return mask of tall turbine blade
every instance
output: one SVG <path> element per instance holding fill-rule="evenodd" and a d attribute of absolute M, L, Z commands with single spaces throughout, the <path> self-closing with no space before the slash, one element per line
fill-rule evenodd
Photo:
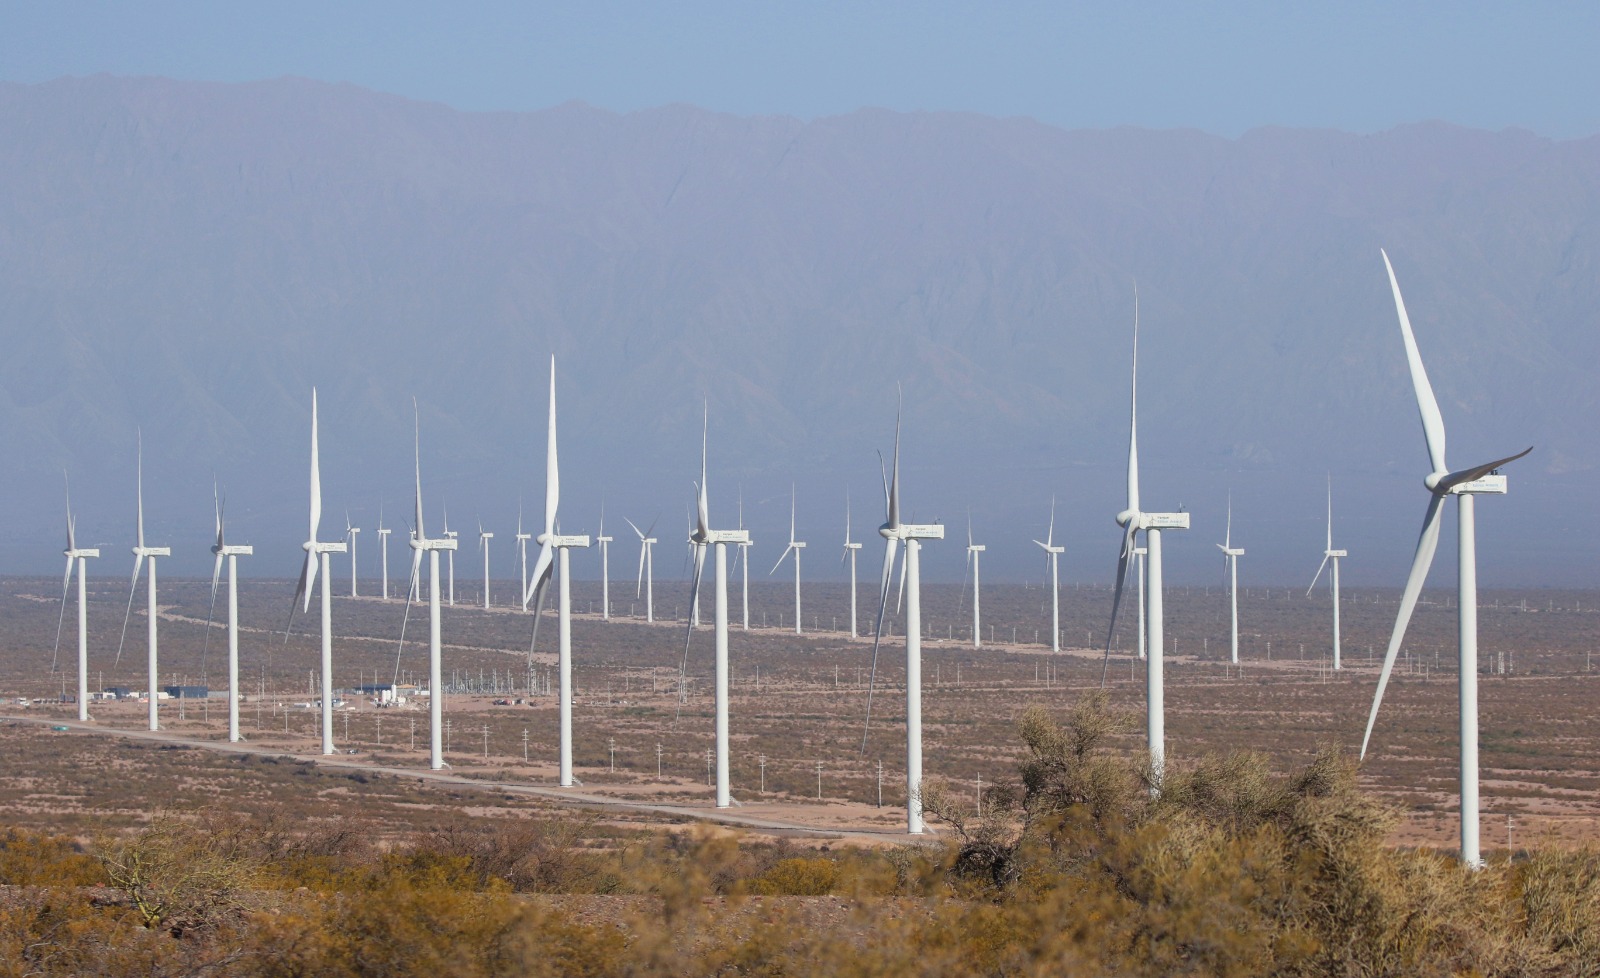
<path fill-rule="evenodd" d="M 1438 473 L 1448 471 L 1445 459 L 1446 437 L 1442 416 L 1420 355 L 1393 267 L 1386 252 L 1380 249 L 1389 277 L 1401 329 L 1407 360 L 1421 419 L 1432 472 Z"/>
<path fill-rule="evenodd" d="M 313 542 L 317 541 L 322 506 L 319 463 L 317 395 L 313 387 L 312 406 L 311 455 L 310 474 L 310 503 L 308 541 Z"/>
<path fill-rule="evenodd" d="M 52 657 L 51 673 L 57 672 L 60 640 L 64 626 L 64 615 L 72 577 L 75 558 L 68 555 L 64 577 L 60 611 L 58 615 L 58 630 Z"/>
<path fill-rule="evenodd" d="M 1137 362 L 1138 348 L 1139 302 L 1136 281 L 1134 287 L 1135 316 L 1134 318 L 1130 408 L 1130 436 L 1127 478 L 1127 509 L 1135 513 L 1140 511 L 1137 436 Z"/>
<path fill-rule="evenodd" d="M 1451 473 L 1439 481 L 1435 491 L 1445 493 L 1459 485 L 1474 481 L 1507 464 L 1526 456 L 1534 449 L 1531 445 L 1528 449 L 1511 456 L 1470 468 Z"/>
<path fill-rule="evenodd" d="M 900 451 L 901 417 L 903 406 L 903 393 L 897 383 L 897 410 L 893 462 L 889 485 L 887 523 L 892 528 L 897 528 L 900 524 L 900 495 L 898 477 Z"/>
<path fill-rule="evenodd" d="M 1108 676 L 1109 656 L 1115 632 L 1116 624 L 1129 567 L 1133 563 L 1138 523 L 1131 521 L 1125 531 L 1124 539 L 1119 553 L 1112 606 L 1102 666 L 1102 674 L 1100 685 L 1104 687 Z"/>
<path fill-rule="evenodd" d="M 125 617 L 117 654 L 113 664 L 120 663 L 120 656 L 125 643 L 128 625 L 131 618 L 131 609 L 136 592 L 138 580 L 144 558 L 144 554 L 141 549 L 136 555 L 135 565 L 130 586 L 130 595 L 125 613 Z"/>
<path fill-rule="evenodd" d="M 1224 548 L 1231 549 L 1231 490 L 1228 495 L 1227 508 L 1227 513 Z"/>
<path fill-rule="evenodd" d="M 677 702 L 674 717 L 674 723 L 681 715 L 681 708 L 686 699 L 687 663 L 695 623 L 692 612 L 687 618 L 684 648 L 680 666 Z M 688 608 L 693 609 L 697 602 L 703 574 L 706 546 L 702 544 L 695 547 L 695 559 Z"/>
<path fill-rule="evenodd" d="M 775 564 L 769 572 L 769 577 L 776 571 L 791 552 L 793 552 L 794 548 L 791 541 L 791 545 L 787 547 L 780 556 L 779 560 Z"/>
<path fill-rule="evenodd" d="M 1327 527 L 1326 550 L 1333 550 L 1332 529 L 1331 494 L 1331 472 L 1328 477 L 1327 504 Z"/>
<path fill-rule="evenodd" d="M 555 360 L 552 354 L 550 370 L 549 414 L 548 423 L 546 496 L 545 509 L 545 534 L 554 534 L 560 493 L 557 444 L 555 368 Z"/>
<path fill-rule="evenodd" d="M 1331 558 L 1325 554 L 1324 558 L 1319 567 L 1306 593 L 1308 597 L 1314 589 L 1323 571 Z"/>
<path fill-rule="evenodd" d="M 1361 759 L 1365 756 L 1383 695 L 1408 625 L 1432 562 L 1438 542 L 1443 509 L 1448 496 L 1437 494 L 1430 498 L 1410 573 L 1404 590 L 1397 617 L 1380 675 L 1362 744 Z"/>
<path fill-rule="evenodd" d="M 144 523 L 142 505 L 142 430 L 138 434 L 138 443 L 136 467 L 137 475 L 136 484 L 137 538 L 137 546 L 145 548 Z M 137 564 L 135 574 L 137 576 Z"/>
<path fill-rule="evenodd" d="M 423 507 L 420 474 L 420 413 L 414 396 L 414 449 L 415 471 L 415 493 L 414 534 L 419 542 L 426 539 L 423 518 Z"/>
<path fill-rule="evenodd" d="M 886 540 L 885 556 L 880 577 L 880 600 L 875 629 L 865 718 L 861 752 L 865 755 L 868 741 L 875 689 L 876 670 L 881 643 L 887 606 L 887 600 L 899 538 L 891 537 Z"/>
<path fill-rule="evenodd" d="M 413 601 L 419 594 L 420 576 L 421 549 L 414 549 L 412 567 L 397 648 L 394 676 L 392 682 L 398 684 L 400 670 L 401 658 L 409 616 Z M 430 691 L 430 695 L 437 695 L 434 691 Z"/>
<path fill-rule="evenodd" d="M 214 477 L 214 502 L 216 533 L 216 552 L 210 591 L 210 600 L 203 644 L 202 657 L 202 675 L 206 674 L 205 665 L 207 658 L 214 614 L 218 592 L 220 575 L 224 559 L 221 549 L 224 545 L 224 538 L 221 505 L 216 482 Z"/>

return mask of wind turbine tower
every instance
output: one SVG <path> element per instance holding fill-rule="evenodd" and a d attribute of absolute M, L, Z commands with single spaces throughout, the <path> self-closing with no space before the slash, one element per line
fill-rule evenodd
<path fill-rule="evenodd" d="M 714 688 L 715 710 L 715 806 L 721 810 L 732 805 L 730 782 L 728 610 L 727 583 L 728 570 L 727 545 L 737 545 L 749 539 L 746 530 L 714 530 L 710 528 L 707 480 L 707 447 L 708 409 L 702 424 L 702 472 L 697 488 L 697 520 L 691 540 L 697 547 L 691 596 L 691 604 L 697 596 L 702 580 L 705 548 L 715 548 L 714 625 L 715 649 Z M 693 633 L 693 624 L 686 630 L 684 664 L 680 671 L 680 704 L 686 678 L 688 650 Z"/>
<path fill-rule="evenodd" d="M 380 539 L 381 558 L 382 598 L 387 601 L 390 597 L 389 576 L 389 567 L 387 559 L 387 544 L 388 536 L 392 531 L 383 525 L 382 505 L 380 502 L 380 513 L 377 533 Z"/>
<path fill-rule="evenodd" d="M 1224 557 L 1224 569 L 1228 574 L 1228 589 L 1230 597 L 1231 617 L 1231 662 L 1236 665 L 1239 661 L 1238 652 L 1238 608 L 1237 559 L 1245 553 L 1244 548 L 1231 548 L 1231 493 L 1227 511 L 1227 519 L 1224 542 L 1218 545 Z"/>
<path fill-rule="evenodd" d="M 560 535 L 556 530 L 560 489 L 557 451 L 555 359 L 552 355 L 550 371 L 549 419 L 547 445 L 547 476 L 544 532 L 536 538 L 541 545 L 531 583 L 532 593 L 525 595 L 525 599 L 535 599 L 534 643 L 536 643 L 539 617 L 552 573 L 555 553 L 559 552 L 560 575 L 558 630 L 559 719 L 560 733 L 559 762 L 559 785 L 570 788 L 575 782 L 572 772 L 572 716 L 573 694 L 572 681 L 569 550 L 573 548 L 589 548 L 591 539 L 586 535 Z"/>
<path fill-rule="evenodd" d="M 850 634 L 853 639 L 858 636 L 857 609 L 857 556 L 864 544 L 851 541 L 851 513 L 848 492 L 847 495 L 847 509 L 846 530 L 842 562 L 848 560 L 850 572 Z"/>
<path fill-rule="evenodd" d="M 320 571 L 322 577 L 320 589 L 321 620 L 321 750 L 324 755 L 336 754 L 333 738 L 333 702 L 331 606 L 329 554 L 348 552 L 345 542 L 320 542 L 317 538 L 322 508 L 319 461 L 317 395 L 312 389 L 309 531 L 307 540 L 302 544 L 306 556 L 291 607 L 291 616 L 295 605 L 302 605 L 302 613 L 308 613 L 312 588 Z"/>
<path fill-rule="evenodd" d="M 358 564 L 357 557 L 356 536 L 361 530 L 350 522 L 348 511 L 346 517 L 346 536 L 351 563 L 351 587 L 350 594 L 351 598 L 358 597 Z"/>
<path fill-rule="evenodd" d="M 454 548 L 446 551 L 447 559 L 447 575 L 448 603 L 452 608 L 455 604 L 454 597 Z M 446 506 L 443 510 L 443 536 L 447 539 L 454 541 L 458 540 L 459 532 L 448 529 L 448 511 Z"/>
<path fill-rule="evenodd" d="M 1464 470 L 1449 471 L 1445 458 L 1446 436 L 1442 416 L 1421 359 L 1392 265 L 1384 254 L 1412 382 L 1420 414 L 1431 469 L 1423 481 L 1431 496 L 1377 687 L 1362 746 L 1363 760 L 1386 686 L 1437 546 L 1445 504 L 1452 495 L 1458 499 L 1458 658 L 1460 725 L 1461 860 L 1469 867 L 1480 868 L 1477 672 L 1477 610 L 1475 512 L 1476 494 L 1506 494 L 1508 481 L 1497 469 L 1528 454 L 1533 449 Z"/>
<path fill-rule="evenodd" d="M 795 590 L 795 634 L 802 634 L 801 577 L 801 552 L 807 544 L 796 539 L 795 524 L 795 495 L 792 487 L 791 498 L 791 530 L 788 545 L 769 575 L 775 572 L 787 556 L 792 552 L 794 556 Z"/>
<path fill-rule="evenodd" d="M 489 542 L 494 536 L 493 531 L 484 531 L 480 521 L 479 528 L 479 546 L 483 554 L 484 570 L 483 606 L 487 611 L 491 606 L 491 587 L 489 549 Z"/>
<path fill-rule="evenodd" d="M 533 535 L 525 532 L 523 525 L 521 500 L 519 498 L 518 520 L 515 538 L 517 542 L 519 552 L 520 586 L 518 593 L 522 601 L 522 611 L 527 612 L 528 577 L 527 562 L 527 542 L 533 539 Z"/>
<path fill-rule="evenodd" d="M 1164 771 L 1164 619 L 1162 581 L 1162 531 L 1190 528 L 1189 513 L 1151 513 L 1140 510 L 1138 478 L 1137 425 L 1137 367 L 1138 299 L 1135 290 L 1135 306 L 1130 409 L 1130 440 L 1127 481 L 1127 507 L 1116 516 L 1116 523 L 1125 530 L 1119 556 L 1112 612 L 1102 673 L 1102 686 L 1105 681 L 1115 623 L 1129 564 L 1134 559 L 1138 533 L 1144 531 L 1147 554 L 1145 560 L 1147 636 L 1146 680 L 1147 702 L 1146 733 L 1155 784 L 1158 791 Z"/>
<path fill-rule="evenodd" d="M 1319 579 L 1323 569 L 1331 563 L 1330 585 L 1333 610 L 1333 668 L 1336 672 L 1341 669 L 1340 595 L 1339 560 L 1348 555 L 1347 550 L 1333 548 L 1331 509 L 1331 474 L 1328 489 L 1328 511 L 1326 544 L 1323 561 L 1320 565 L 1307 592 L 1308 597 Z"/>
<path fill-rule="evenodd" d="M 602 567 L 602 620 L 609 620 L 609 545 L 614 538 L 605 534 L 604 527 L 604 507 L 602 503 L 598 536 L 594 539 L 599 548 Z"/>
<path fill-rule="evenodd" d="M 882 639 L 883 625 L 897 547 L 903 541 L 905 545 L 905 610 L 907 730 L 907 833 L 915 835 L 925 832 L 922 798 L 921 670 L 920 551 L 923 540 L 943 540 L 945 527 L 937 524 L 923 525 L 901 523 L 898 480 L 900 413 L 898 407 L 892 475 L 885 487 L 886 521 L 878 530 L 887 543 L 880 581 L 880 604 L 875 634 L 872 674 L 869 684 L 867 728 L 864 732 L 862 749 L 865 754 L 870 721 L 878 649 Z"/>
<path fill-rule="evenodd" d="M 739 552 L 736 558 L 740 565 L 742 577 L 742 630 L 749 632 L 749 592 L 748 581 L 749 559 L 749 550 L 753 542 L 743 523 L 742 504 L 742 485 L 739 494 L 739 529 L 745 532 L 744 540 L 738 543 Z"/>
<path fill-rule="evenodd" d="M 214 485 L 216 542 L 212 549 L 215 559 L 211 589 L 212 605 L 214 606 L 223 564 L 226 559 L 228 578 L 228 742 L 238 743 L 242 740 L 239 724 L 238 607 L 237 584 L 237 556 L 253 556 L 253 547 L 249 545 L 230 545 L 225 542 L 224 507 L 216 493 Z"/>
<path fill-rule="evenodd" d="M 1055 512 L 1055 498 L 1052 497 L 1051 512 L 1046 541 L 1033 540 L 1044 552 L 1050 573 L 1052 613 L 1051 647 L 1053 652 L 1059 652 L 1060 625 L 1059 620 L 1059 589 L 1058 566 L 1059 557 L 1064 551 L 1064 547 L 1053 544 L 1053 527 Z"/>
<path fill-rule="evenodd" d="M 99 548 L 79 548 L 75 541 L 75 523 L 70 504 L 70 486 L 67 490 L 67 544 L 64 554 L 67 559 L 63 585 L 62 609 L 58 622 L 58 634 L 56 644 L 58 650 L 67 597 L 76 564 L 77 581 L 78 659 L 78 686 L 77 695 L 78 717 L 79 721 L 88 721 L 87 631 L 86 559 L 100 557 Z"/>
<path fill-rule="evenodd" d="M 443 729 L 442 712 L 443 696 L 440 617 L 439 552 L 451 553 L 459 546 L 455 538 L 428 539 L 425 532 L 420 474 L 420 416 L 414 400 L 415 434 L 415 524 L 409 542 L 413 552 L 410 582 L 408 590 L 407 606 L 419 589 L 420 563 L 425 552 L 429 557 L 429 701 L 430 729 L 430 768 L 437 771 L 445 767 L 442 745 Z"/>
<path fill-rule="evenodd" d="M 143 560 L 149 559 L 149 572 L 147 578 L 147 614 L 148 730 L 158 730 L 158 614 L 157 591 L 157 558 L 170 556 L 171 548 L 146 546 L 142 505 L 142 433 L 139 433 L 137 468 L 137 505 L 136 546 L 131 549 L 136 558 L 130 589 L 130 595 L 117 657 L 119 661 L 131 613 L 131 608 Z"/>

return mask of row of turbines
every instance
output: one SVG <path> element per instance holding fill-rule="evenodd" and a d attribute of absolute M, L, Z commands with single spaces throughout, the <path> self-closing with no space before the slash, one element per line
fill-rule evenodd
<path fill-rule="evenodd" d="M 1481 866 L 1478 819 L 1475 495 L 1506 493 L 1507 479 L 1498 469 L 1533 450 L 1456 471 L 1446 466 L 1444 424 L 1423 364 L 1394 270 L 1383 252 L 1428 453 L 1429 502 L 1362 740 L 1361 757 L 1368 751 L 1383 696 L 1437 547 L 1446 501 L 1458 499 L 1458 627 L 1460 703 L 1461 860 L 1469 866 Z M 1139 657 L 1145 661 L 1146 743 L 1157 792 L 1165 767 L 1162 533 L 1190 529 L 1189 513 L 1145 511 L 1140 500 L 1137 414 L 1138 302 L 1135 290 L 1126 507 L 1114 517 L 1122 531 L 1100 683 L 1104 686 L 1124 590 L 1131 572 L 1138 582 Z M 862 748 L 869 737 L 878 662 L 898 558 L 901 570 L 894 606 L 904 609 L 907 832 L 922 834 L 921 641 L 920 556 L 924 543 L 945 539 L 944 525 L 902 522 L 900 464 L 901 416 L 897 408 L 892 463 L 884 474 L 885 519 L 877 531 L 885 541 Z M 560 533 L 555 360 L 550 365 L 545 507 L 542 533 L 529 534 L 517 523 L 522 572 L 521 607 L 534 610 L 532 652 L 551 582 L 557 580 L 559 785 L 573 787 L 570 551 L 599 545 L 602 559 L 602 615 L 609 618 L 609 567 L 603 519 L 598 537 Z M 728 546 L 738 547 L 735 564 L 743 563 L 744 628 L 749 628 L 748 573 L 750 534 L 744 527 L 741 499 L 738 529 L 714 530 L 710 512 L 708 477 L 709 411 L 703 416 L 701 469 L 689 534 L 693 570 L 678 693 L 679 712 L 684 702 L 707 551 L 714 553 L 713 644 L 716 807 L 733 806 L 730 783 Z M 321 501 L 316 394 L 312 391 L 310 501 L 305 559 L 290 609 L 307 613 L 320 575 L 322 753 L 333 754 L 333 669 L 329 557 L 353 550 L 357 529 L 347 522 L 344 540 L 320 540 Z M 442 769 L 439 554 L 448 554 L 449 596 L 453 604 L 453 556 L 459 536 L 445 527 L 438 538 L 427 536 L 423 512 L 419 415 L 416 419 L 414 524 L 408 541 L 413 552 L 404 623 L 420 593 L 423 556 L 428 557 L 430 766 Z M 226 543 L 223 500 L 216 500 L 212 602 L 215 606 L 222 569 L 227 567 L 229 741 L 239 741 L 236 558 L 252 554 L 252 547 Z M 149 727 L 157 730 L 157 558 L 170 556 L 170 548 L 148 546 L 143 530 L 141 459 L 135 568 L 123 638 L 142 566 L 147 559 Z M 86 560 L 100 551 L 77 547 L 69 494 L 62 621 L 75 568 L 78 584 L 79 719 L 87 720 Z M 1339 563 L 1348 553 L 1333 546 L 1331 477 L 1326 548 L 1310 588 L 1328 568 L 1333 601 L 1333 668 L 1339 669 Z M 1231 543 L 1231 501 L 1222 552 L 1232 623 L 1231 659 L 1238 662 L 1237 565 L 1245 550 Z M 647 620 L 653 621 L 653 523 L 644 530 L 628 520 L 640 543 L 638 586 L 644 593 Z M 972 589 L 974 646 L 980 646 L 980 560 L 987 547 L 973 541 L 969 520 L 966 554 Z M 793 555 L 796 633 L 801 632 L 800 563 L 806 544 L 796 536 L 792 495 L 790 538 L 771 574 Z M 848 501 L 844 553 L 851 576 L 850 631 L 856 636 L 856 557 L 864 545 L 851 539 Z M 1065 549 L 1053 542 L 1054 501 L 1048 531 L 1041 542 L 1054 594 L 1058 595 L 1058 558 Z M 479 528 L 485 568 L 484 604 L 489 605 L 488 532 Z M 1059 600 L 1052 605 L 1052 650 L 1059 651 Z M 384 597 L 388 597 L 387 534 L 380 517 L 378 532 L 384 548 Z M 527 572 L 526 544 L 531 539 L 541 546 L 531 574 Z"/>

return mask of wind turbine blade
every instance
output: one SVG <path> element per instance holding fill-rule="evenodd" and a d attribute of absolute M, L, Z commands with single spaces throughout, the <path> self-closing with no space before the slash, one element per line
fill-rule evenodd
<path fill-rule="evenodd" d="M 847 512 L 845 542 L 847 548 L 851 540 L 851 515 L 850 498 L 847 490 Z M 742 516 L 741 518 L 741 529 L 742 527 Z"/>
<path fill-rule="evenodd" d="M 207 674 L 205 666 L 207 658 L 218 591 L 218 581 L 223 561 L 223 555 L 219 553 L 215 558 L 210 600 L 203 644 L 201 666 L 202 676 Z"/>
<path fill-rule="evenodd" d="M 1528 449 L 1514 455 L 1481 465 L 1451 473 L 1439 481 L 1436 492 L 1447 493 L 1456 486 L 1477 480 L 1502 466 L 1525 456 L 1534 449 L 1531 445 Z"/>
<path fill-rule="evenodd" d="M 680 664 L 679 689 L 674 717 L 674 723 L 680 718 L 682 706 L 686 699 L 687 663 L 694 627 L 694 620 L 692 612 L 686 624 L 686 631 L 683 655 Z M 696 604 L 703 574 L 706 547 L 698 545 L 697 549 L 688 607 L 692 609 Z"/>
<path fill-rule="evenodd" d="M 1314 589 L 1324 569 L 1331 558 L 1325 554 L 1324 558 L 1317 571 L 1306 593 L 1308 597 Z"/>
<path fill-rule="evenodd" d="M 58 629 L 52 659 L 52 674 L 58 669 L 59 645 L 64 626 L 64 614 L 69 592 L 75 558 L 68 555 L 63 583 L 60 611 L 58 617 Z"/>
<path fill-rule="evenodd" d="M 546 499 L 545 506 L 545 531 L 546 535 L 554 533 L 560 493 L 557 441 L 555 370 L 555 359 L 552 354 L 550 368 L 549 413 L 548 422 Z"/>
<path fill-rule="evenodd" d="M 1047 537 L 1046 546 L 1053 546 L 1053 526 L 1056 508 L 1056 499 L 1052 495 L 1051 508 L 1051 513 L 1047 533 Z"/>
<path fill-rule="evenodd" d="M 137 477 L 136 481 L 137 541 L 137 546 L 141 548 L 145 547 L 144 523 L 142 505 L 142 430 L 138 435 L 138 443 L 136 467 Z M 137 575 L 137 564 L 135 573 Z"/>
<path fill-rule="evenodd" d="M 1442 472 L 1447 470 L 1445 459 L 1446 435 L 1441 413 L 1426 373 L 1392 265 L 1386 251 L 1380 249 L 1390 281 L 1399 321 L 1410 374 L 1419 410 L 1432 471 Z"/>
<path fill-rule="evenodd" d="M 296 604 L 303 600 L 302 613 L 308 613 L 312 594 L 314 589 L 318 568 L 317 554 L 308 550 L 296 592 Z"/>
<path fill-rule="evenodd" d="M 707 461 L 708 403 L 704 407 L 702 441 L 702 465 L 701 478 L 697 487 L 697 497 L 698 533 L 704 540 L 709 533 L 709 519 Z"/>
<path fill-rule="evenodd" d="M 313 387 L 312 406 L 311 457 L 310 472 L 310 503 L 308 541 L 317 541 L 322 506 L 319 461 L 317 398 L 316 389 Z"/>
<path fill-rule="evenodd" d="M 1447 496 L 1436 494 L 1431 497 L 1419 538 L 1417 547 L 1382 668 L 1363 739 L 1360 757 L 1364 759 L 1384 692 L 1411 617 L 1432 562 L 1439 538 L 1443 509 Z"/>
<path fill-rule="evenodd" d="M 791 527 L 789 541 L 791 545 L 796 541 L 796 503 L 795 488 L 792 483 L 791 492 Z"/>
<path fill-rule="evenodd" d="M 645 566 L 647 553 L 647 546 L 644 542 L 645 538 L 642 532 L 640 535 L 641 545 L 639 557 L 636 586 L 636 600 L 642 593 Z"/>
<path fill-rule="evenodd" d="M 1109 657 L 1129 565 L 1133 562 L 1137 524 L 1131 521 L 1126 529 L 1122 546 L 1119 552 L 1113 601 L 1102 666 L 1101 688 L 1104 688 L 1108 675 Z"/>
<path fill-rule="evenodd" d="M 865 755 L 870 728 L 875 688 L 876 670 L 887 606 L 887 598 L 899 539 L 891 537 L 886 540 L 885 556 L 880 577 L 880 600 L 875 629 L 871 667 L 869 675 L 869 685 L 861 753 Z"/>
<path fill-rule="evenodd" d="M 902 560 L 900 563 L 900 571 L 897 595 L 896 613 L 899 617 L 903 606 L 907 561 Z"/>
<path fill-rule="evenodd" d="M 967 591 L 967 586 L 971 578 L 972 562 L 974 551 L 971 549 L 970 536 L 969 532 L 969 546 L 966 552 L 966 557 L 964 575 L 961 589 L 958 595 L 958 615 L 964 610 L 964 598 Z"/>
<path fill-rule="evenodd" d="M 1135 315 L 1134 319 L 1130 411 L 1130 435 L 1127 480 L 1127 492 L 1128 510 L 1135 513 L 1140 512 L 1137 437 L 1137 363 L 1138 349 L 1139 303 L 1137 285 L 1135 281 L 1134 291 Z"/>
<path fill-rule="evenodd" d="M 1327 535 L 1326 550 L 1333 550 L 1332 529 L 1331 496 L 1331 472 L 1328 477 L 1327 506 Z"/>
<path fill-rule="evenodd" d="M 774 566 L 769 572 L 769 577 L 778 569 L 789 554 L 794 548 L 791 541 L 791 545 L 785 549 Z"/>
<path fill-rule="evenodd" d="M 392 682 L 397 685 L 399 679 L 401 659 L 407 627 L 414 597 L 417 595 L 419 582 L 417 569 L 418 563 L 414 562 L 410 583 L 408 587 L 407 595 L 397 647 L 395 666 Z M 420 556 L 421 550 L 413 552 Z M 434 695 L 432 690 L 429 695 Z"/>
<path fill-rule="evenodd" d="M 897 528 L 900 524 L 900 496 L 898 480 L 900 449 L 901 417 L 903 406 L 903 391 L 897 383 L 897 410 L 893 462 L 889 486 L 888 513 L 888 525 Z"/>
<path fill-rule="evenodd" d="M 67 542 L 66 550 L 71 551 L 76 550 L 75 541 L 75 526 L 70 503 L 70 482 L 64 469 L 63 471 L 65 494 Z"/>
<path fill-rule="evenodd" d="M 414 397 L 414 449 L 415 471 L 415 495 L 414 532 L 419 542 L 426 539 L 423 518 L 423 507 L 420 474 L 420 412 Z"/>
<path fill-rule="evenodd" d="M 131 609 L 136 592 L 138 580 L 144 557 L 142 550 L 136 556 L 135 566 L 130 587 L 130 593 L 117 654 L 113 664 L 120 663 L 120 657 L 125 641 L 129 622 L 131 618 Z"/>
<path fill-rule="evenodd" d="M 1231 549 L 1231 490 L 1228 496 L 1226 525 L 1224 549 Z"/>
<path fill-rule="evenodd" d="M 542 577 L 536 575 L 534 579 L 534 615 L 532 633 L 530 640 L 528 663 L 531 668 L 532 659 L 536 646 L 538 632 L 545 601 L 549 591 L 549 584 L 554 572 L 554 564 L 550 563 L 545 569 Z"/>
<path fill-rule="evenodd" d="M 646 538 L 646 533 L 642 531 L 629 519 L 625 517 L 625 520 L 628 524 L 638 536 L 641 542 Z"/>
<path fill-rule="evenodd" d="M 216 540 L 216 547 L 221 548 L 224 544 L 224 531 L 221 501 L 218 486 L 214 475 L 214 505 Z"/>
<path fill-rule="evenodd" d="M 530 578 L 528 588 L 524 593 L 522 598 L 524 607 L 537 597 L 542 608 L 543 594 L 549 583 L 553 572 L 554 556 L 554 547 L 547 542 L 542 545 Z"/>

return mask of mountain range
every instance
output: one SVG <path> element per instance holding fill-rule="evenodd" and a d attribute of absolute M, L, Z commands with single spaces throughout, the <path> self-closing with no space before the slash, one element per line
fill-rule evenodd
<path fill-rule="evenodd" d="M 509 538 L 521 494 L 529 526 L 541 517 L 547 358 L 557 357 L 565 530 L 595 532 L 602 504 L 628 574 L 634 553 L 624 515 L 675 542 L 694 488 L 702 404 L 710 409 L 712 522 L 733 525 L 738 501 L 770 560 L 783 548 L 792 486 L 812 574 L 837 576 L 847 491 L 857 540 L 883 519 L 878 453 L 892 448 L 898 387 L 904 394 L 903 501 L 910 517 L 947 523 L 951 539 L 924 561 L 932 577 L 960 577 L 968 512 L 994 578 L 1037 579 L 1052 494 L 1067 579 L 1107 582 L 1114 564 L 1127 451 L 1130 350 L 1137 288 L 1142 489 L 1146 508 L 1191 510 L 1196 528 L 1168 546 L 1170 579 L 1215 583 L 1228 496 L 1245 581 L 1306 584 L 1321 557 L 1327 479 L 1350 584 L 1400 584 L 1425 504 L 1426 457 L 1379 247 L 1392 256 L 1460 466 L 1537 446 L 1479 518 L 1483 585 L 1594 586 L 1598 518 L 1587 506 L 1599 461 L 1600 137 L 1562 141 L 1425 122 L 1375 134 L 1264 128 L 1232 140 L 1195 131 L 1061 130 L 1028 119 L 870 110 L 815 120 L 734 117 L 679 105 L 622 115 L 576 103 L 530 113 L 470 113 L 343 85 L 288 78 L 241 85 L 100 76 L 0 87 L 0 491 L 0 571 L 42 574 L 60 562 L 63 469 L 70 473 L 80 539 L 113 548 L 94 573 L 119 574 L 132 537 L 135 429 L 144 432 L 147 530 L 186 574 L 209 569 L 212 475 L 226 488 L 231 536 L 259 547 L 252 574 L 292 574 L 303 535 L 310 389 L 320 391 L 326 538 L 354 522 L 404 527 L 409 508 L 413 396 L 420 405 L 424 492 L 468 541 L 480 519 L 494 531 L 498 573 L 514 575 Z M 675 549 L 657 559 L 664 576 L 678 571 Z M 1451 583 L 1448 552 L 1433 582 Z"/>

